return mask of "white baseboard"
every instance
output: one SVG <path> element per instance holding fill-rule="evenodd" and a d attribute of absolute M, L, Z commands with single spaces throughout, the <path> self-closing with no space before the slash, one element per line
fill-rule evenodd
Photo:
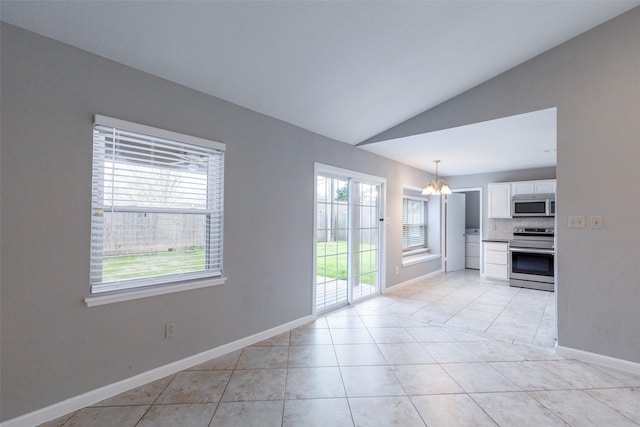
<path fill-rule="evenodd" d="M 108 398 L 199 364 L 259 342 L 303 325 L 314 320 L 316 316 L 307 316 L 270 329 L 174 362 L 168 364 L 117 382 L 65 400 L 27 414 L 0 423 L 0 427 L 32 427 L 72 412 L 94 404 Z"/>
<path fill-rule="evenodd" d="M 386 293 L 397 290 L 409 285 L 420 281 L 437 275 L 443 272 L 439 269 L 430 273 L 405 281 L 384 289 L 382 293 Z"/>
<path fill-rule="evenodd" d="M 582 361 L 609 368 L 636 374 L 640 374 L 640 363 L 633 362 L 604 355 L 589 352 L 572 348 L 556 345 L 556 354 L 563 357 Z"/>

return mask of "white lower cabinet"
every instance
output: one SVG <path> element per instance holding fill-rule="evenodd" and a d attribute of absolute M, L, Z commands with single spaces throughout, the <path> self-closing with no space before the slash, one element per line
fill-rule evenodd
<path fill-rule="evenodd" d="M 484 267 L 485 277 L 490 278 L 504 280 L 508 280 L 509 276 L 509 260 L 508 243 L 504 242 L 484 242 Z"/>

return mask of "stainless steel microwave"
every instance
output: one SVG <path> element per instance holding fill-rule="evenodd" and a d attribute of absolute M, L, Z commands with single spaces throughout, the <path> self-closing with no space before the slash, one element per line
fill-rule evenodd
<path fill-rule="evenodd" d="M 511 211 L 512 217 L 555 217 L 555 194 L 549 193 L 543 194 L 520 194 L 512 196 L 512 209 Z"/>

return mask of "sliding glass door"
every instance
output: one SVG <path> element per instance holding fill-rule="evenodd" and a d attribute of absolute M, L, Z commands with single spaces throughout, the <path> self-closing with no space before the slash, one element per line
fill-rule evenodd
<path fill-rule="evenodd" d="M 315 232 L 315 312 L 330 310 L 376 293 L 380 291 L 380 277 L 382 229 L 381 191 L 383 183 L 374 181 L 364 182 L 353 177 L 346 170 L 341 174 L 320 171 L 316 173 Z"/>
<path fill-rule="evenodd" d="M 381 219 L 379 199 L 380 191 L 380 185 L 369 184 L 351 181 L 351 200 L 350 207 L 352 212 L 351 217 L 351 238 L 350 253 L 351 257 L 350 270 L 352 297 L 354 301 L 360 298 L 374 294 L 379 290 L 379 286 L 380 230 Z"/>
<path fill-rule="evenodd" d="M 316 310 L 320 311 L 325 309 L 343 305 L 348 303 L 348 293 L 347 289 L 349 260 L 348 251 L 349 218 L 348 195 L 349 179 L 318 175 L 316 183 L 317 196 L 316 209 Z"/>

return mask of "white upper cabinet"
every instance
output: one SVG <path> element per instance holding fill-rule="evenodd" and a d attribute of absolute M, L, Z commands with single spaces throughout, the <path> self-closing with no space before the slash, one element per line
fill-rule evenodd
<path fill-rule="evenodd" d="M 534 181 L 523 181 L 519 182 L 511 182 L 511 191 L 512 195 L 525 194 L 533 194 L 535 191 L 535 185 Z"/>
<path fill-rule="evenodd" d="M 488 183 L 488 218 L 511 218 L 511 183 Z"/>
<path fill-rule="evenodd" d="M 556 190 L 556 179 L 550 180 L 522 181 L 515 182 L 511 182 L 511 192 L 512 196 L 520 194 L 530 194 L 553 193 L 555 194 Z"/>
<path fill-rule="evenodd" d="M 554 179 L 552 180 L 542 180 L 534 181 L 535 185 L 534 192 L 537 193 L 551 193 L 555 194 L 556 192 L 556 180 Z"/>
<path fill-rule="evenodd" d="M 488 218 L 511 218 L 511 199 L 513 195 L 526 194 L 556 193 L 556 179 L 549 180 L 523 181 L 514 182 L 492 183 L 488 183 Z"/>

